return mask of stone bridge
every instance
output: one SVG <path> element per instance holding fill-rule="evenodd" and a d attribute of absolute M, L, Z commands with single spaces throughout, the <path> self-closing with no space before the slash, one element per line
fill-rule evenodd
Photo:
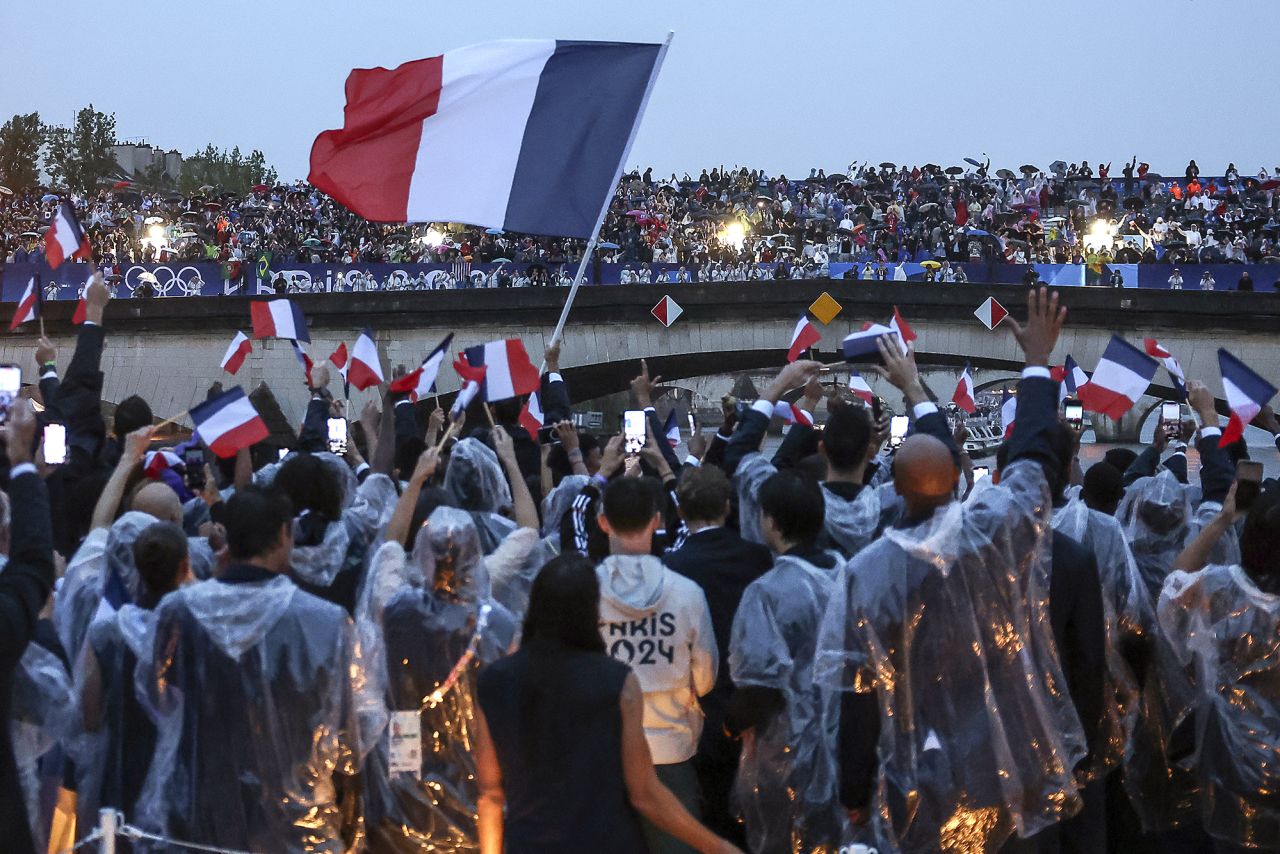
<path fill-rule="evenodd" d="M 672 382 L 740 372 L 777 370 L 797 318 L 825 290 L 843 305 L 843 310 L 823 331 L 817 357 L 835 363 L 841 338 L 867 321 L 887 322 L 896 303 L 918 333 L 918 359 L 922 367 L 946 373 L 971 362 L 979 385 L 1016 375 L 1021 363 L 1013 336 L 1003 327 L 989 332 L 972 313 L 989 294 L 1017 315 L 1025 309 L 1025 288 L 1014 286 L 815 280 L 753 283 L 584 287 L 579 293 L 566 330 L 561 361 L 576 403 L 625 390 L 641 358 L 648 358 L 651 371 Z M 213 381 L 256 389 L 265 384 L 290 420 L 298 420 L 307 400 L 301 372 L 287 341 L 254 341 L 254 352 L 235 378 L 222 373 L 218 363 L 236 330 L 250 330 L 248 297 L 122 300 L 107 307 L 104 399 L 115 402 L 134 392 L 150 400 L 158 417 L 178 415 L 202 399 Z M 1180 358 L 1189 376 L 1204 380 L 1221 396 L 1216 350 L 1224 345 L 1272 381 L 1280 380 L 1280 299 L 1271 294 L 1066 288 L 1060 293 L 1071 314 L 1055 359 L 1068 353 L 1091 370 L 1114 331 L 1137 343 L 1146 335 L 1156 336 Z M 302 295 L 292 298 L 309 317 L 312 356 L 319 362 L 343 341 L 350 345 L 363 327 L 373 328 L 385 366 L 414 365 L 451 330 L 458 348 L 503 337 L 520 336 L 535 363 L 553 329 L 567 291 L 560 289 L 531 289 Z M 35 324 L 16 333 L 0 333 L 0 360 L 20 363 L 26 380 L 34 377 Z M 64 369 L 74 342 L 70 302 L 46 304 L 46 325 Z M 649 311 L 664 294 L 670 294 L 685 311 L 670 328 L 664 328 Z M 457 388 L 457 379 L 446 363 L 438 385 L 447 392 Z M 1159 372 L 1153 394 L 1163 394 L 1168 379 Z M 939 395 L 950 394 L 941 377 L 934 384 Z M 352 392 L 357 407 L 365 396 Z"/>

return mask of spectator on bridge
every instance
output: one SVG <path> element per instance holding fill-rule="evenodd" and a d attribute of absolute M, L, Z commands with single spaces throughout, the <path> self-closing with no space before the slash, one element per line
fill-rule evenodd
<path fill-rule="evenodd" d="M 1204 270 L 1200 280 L 1200 289 L 1206 291 L 1211 291 L 1215 289 L 1216 281 L 1209 270 Z"/>
<path fill-rule="evenodd" d="M 1184 281 L 1179 269 L 1175 268 L 1172 273 L 1167 279 L 1170 289 L 1175 290 L 1182 290 Z"/>

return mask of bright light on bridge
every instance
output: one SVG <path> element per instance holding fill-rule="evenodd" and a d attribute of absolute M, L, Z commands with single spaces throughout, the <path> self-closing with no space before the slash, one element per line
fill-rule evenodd
<path fill-rule="evenodd" d="M 746 238 L 746 228 L 740 221 L 733 221 L 726 226 L 718 235 L 719 239 L 722 244 L 731 246 L 736 250 L 741 250 Z"/>

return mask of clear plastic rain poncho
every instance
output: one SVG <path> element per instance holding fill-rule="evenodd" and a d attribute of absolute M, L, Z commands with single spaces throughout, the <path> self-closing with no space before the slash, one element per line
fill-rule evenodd
<path fill-rule="evenodd" d="M 71 677 L 57 655 L 33 641 L 25 649 L 14 672 L 11 684 L 9 733 L 20 784 L 20 793 L 7 792 L 3 797 L 20 797 L 24 800 L 27 818 L 37 850 L 44 851 L 48 842 L 49 813 L 41 808 L 45 793 L 61 783 L 61 767 L 41 768 L 41 760 L 60 743 L 68 742 L 75 723 L 76 706 Z"/>
<path fill-rule="evenodd" d="M 1137 480 L 1129 487 L 1117 509 L 1116 518 L 1122 526 L 1145 586 L 1148 600 L 1153 606 L 1175 559 L 1186 543 L 1192 520 L 1192 507 L 1186 486 L 1178 482 L 1174 474 L 1166 470 L 1154 476 Z"/>
<path fill-rule="evenodd" d="M 515 523 L 501 514 L 513 505 L 512 494 L 501 464 L 494 451 L 478 439 L 466 438 L 457 443 L 451 452 L 445 474 L 444 488 L 452 495 L 460 508 L 470 512 L 477 527 L 483 552 L 488 555 L 516 528 Z"/>
<path fill-rule="evenodd" d="M 873 539 L 882 522 L 882 488 L 868 486 L 852 501 L 841 498 L 828 489 L 823 489 L 825 512 L 823 545 L 835 550 L 845 557 L 855 554 Z M 733 476 L 738 498 L 738 516 L 741 536 L 752 543 L 765 544 L 760 520 L 759 491 L 766 480 L 778 471 L 765 454 L 754 452 L 744 457 Z"/>
<path fill-rule="evenodd" d="M 779 556 L 773 569 L 747 587 L 734 619 L 730 644 L 729 666 L 734 685 L 771 688 L 782 693 L 786 706 L 764 729 L 745 738 L 732 800 L 745 820 L 749 850 L 763 852 L 802 852 L 834 850 L 846 834 L 845 821 L 836 797 L 835 755 L 838 695 L 817 685 L 813 677 L 814 642 L 832 589 L 834 570 L 825 570 L 796 557 Z"/>
<path fill-rule="evenodd" d="M 1195 748 L 1183 762 L 1193 768 L 1201 787 L 1199 801 L 1204 827 L 1214 838 L 1240 847 L 1272 849 L 1280 840 L 1280 697 L 1280 595 L 1262 592 L 1239 564 L 1209 566 L 1197 573 L 1173 572 L 1168 579 L 1158 604 L 1159 629 L 1163 638 L 1161 672 L 1174 708 L 1174 725 L 1194 728 Z"/>
<path fill-rule="evenodd" d="M 1105 719 L 1099 722 L 1098 735 L 1105 742 L 1093 746 L 1094 775 L 1100 777 L 1121 764 L 1139 715 L 1140 673 L 1135 672 L 1133 662 L 1124 658 L 1143 655 L 1142 650 L 1150 646 L 1155 614 L 1146 596 L 1146 589 L 1120 524 L 1112 517 L 1090 508 L 1078 497 L 1053 510 L 1052 524 L 1056 531 L 1079 542 L 1094 554 L 1099 571 L 1106 636 L 1106 688 Z"/>
<path fill-rule="evenodd" d="M 100 608 L 114 609 L 125 602 L 136 601 L 142 583 L 133 560 L 133 545 L 141 532 L 158 521 L 154 516 L 131 510 L 120 516 L 108 530 L 98 529 L 92 531 L 72 558 L 55 601 L 54 624 L 64 649 L 72 662 L 76 659 L 90 625 Z"/>
<path fill-rule="evenodd" d="M 77 693 L 80 699 L 80 721 L 82 757 L 77 763 L 77 814 L 80 827 L 91 827 L 96 822 L 99 808 L 110 806 L 121 810 L 131 821 L 136 813 L 135 807 L 148 773 L 156 742 L 156 729 L 136 691 L 135 678 L 138 662 L 151 659 L 155 625 L 155 612 L 128 603 L 113 613 L 95 620 L 89 629 L 86 647 L 76 666 Z"/>
<path fill-rule="evenodd" d="M 476 677 L 480 668 L 507 652 L 518 629 L 510 612 L 491 598 L 478 532 L 469 512 L 439 506 L 419 531 L 407 566 L 398 568 L 394 558 L 384 555 L 378 573 L 389 571 L 417 581 L 386 600 L 379 626 L 362 628 L 362 633 L 378 637 L 381 647 L 380 666 L 385 668 L 386 702 L 391 722 L 369 759 L 364 777 L 366 826 L 372 851 L 477 851 L 476 806 L 478 795 L 472 751 Z"/>
<path fill-rule="evenodd" d="M 1083 733 L 1067 694 L 1055 651 L 1047 604 L 1050 558 L 1049 493 L 1041 468 L 1024 460 L 1008 466 L 1001 486 L 975 490 L 964 503 L 953 502 L 919 524 L 890 530 L 841 569 L 820 632 L 814 681 L 831 689 L 876 694 L 881 722 L 870 820 L 879 851 L 994 850 L 1013 832 L 1026 837 L 1073 814 L 1080 806 L 1072 771 L 1086 754 Z"/>
<path fill-rule="evenodd" d="M 301 592 L 288 577 L 238 583 L 207 580 L 168 594 L 157 610 L 153 659 L 139 662 L 139 694 L 148 704 L 157 729 L 156 753 L 139 802 L 139 825 L 146 830 L 180 840 L 243 850 L 281 852 L 339 852 L 348 850 L 353 838 L 344 839 L 358 794 L 350 778 L 358 770 L 363 751 L 361 733 L 379 731 L 386 721 L 376 685 L 371 680 L 352 624 L 338 607 Z"/>
<path fill-rule="evenodd" d="M 529 537 L 529 532 L 519 529 L 509 535 L 495 551 L 486 557 L 486 566 L 491 580 L 494 599 L 508 609 L 520 621 L 525 614 L 532 584 L 541 568 L 561 552 L 560 526 L 565 515 L 569 513 L 575 500 L 589 481 L 588 477 L 581 475 L 571 475 L 566 477 L 542 500 L 542 524 L 539 536 Z"/>

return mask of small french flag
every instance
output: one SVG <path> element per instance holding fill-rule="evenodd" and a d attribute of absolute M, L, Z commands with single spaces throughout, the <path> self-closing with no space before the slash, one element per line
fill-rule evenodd
<path fill-rule="evenodd" d="M 545 417 L 541 406 L 539 393 L 534 393 L 529 396 L 518 417 L 518 422 L 529 434 L 535 442 L 538 438 L 538 434 L 545 422 Z"/>
<path fill-rule="evenodd" d="M 71 203 L 65 200 L 59 204 L 50 223 L 49 229 L 45 234 L 45 252 L 47 262 L 51 268 L 56 269 L 68 258 L 77 257 L 87 259 L 92 258 L 92 250 L 87 237 L 82 230 L 75 216 Z"/>
<path fill-rule="evenodd" d="M 301 310 L 286 299 L 252 301 L 250 306 L 253 338 L 282 338 L 311 343 L 305 318 Z"/>
<path fill-rule="evenodd" d="M 672 409 L 668 415 L 664 425 L 664 434 L 670 447 L 674 449 L 680 444 L 680 433 L 677 421 L 676 409 Z"/>
<path fill-rule="evenodd" d="M 807 316 L 802 316 L 794 329 L 787 357 L 787 362 L 791 363 L 799 359 L 803 353 L 821 340 L 821 335 Z"/>
<path fill-rule="evenodd" d="M 1244 433 L 1244 427 L 1253 420 L 1276 393 L 1277 389 L 1225 349 L 1221 347 L 1218 352 L 1224 391 L 1231 414 L 1228 424 L 1221 436 L 1219 446 L 1225 447 L 1241 439 Z"/>
<path fill-rule="evenodd" d="M 860 362 L 877 362 L 881 360 L 879 348 L 877 342 L 882 336 L 894 334 L 893 330 L 884 325 L 868 323 L 859 331 L 846 336 L 842 342 L 842 351 L 845 361 L 849 363 Z"/>
<path fill-rule="evenodd" d="M 242 332 L 238 331 L 229 346 L 221 362 L 222 369 L 230 374 L 236 374 L 252 350 L 251 340 Z"/>
<path fill-rule="evenodd" d="M 297 360 L 304 370 L 306 382 L 309 388 L 313 384 L 312 375 L 314 364 L 312 360 L 297 340 L 289 340 L 292 346 Z"/>
<path fill-rule="evenodd" d="M 348 351 L 345 342 L 340 342 L 338 346 L 330 356 L 328 360 L 336 367 L 345 380 L 347 376 Z"/>
<path fill-rule="evenodd" d="M 1186 385 L 1186 378 L 1178 360 L 1154 338 L 1144 338 L 1144 349 L 1147 354 L 1159 360 L 1167 370 L 1180 400 L 1184 402 L 1188 400 Z"/>
<path fill-rule="evenodd" d="M 1069 353 L 1065 358 L 1063 382 L 1071 395 L 1077 395 L 1080 388 L 1087 384 L 1090 380 L 1088 375 L 1075 361 Z"/>
<path fill-rule="evenodd" d="M 411 400 L 415 402 L 421 398 L 434 392 L 438 373 L 448 349 L 451 345 L 454 336 L 451 332 L 442 341 L 423 361 L 418 368 L 393 382 L 390 387 L 390 391 L 402 393 L 409 392 Z"/>
<path fill-rule="evenodd" d="M 901 349 L 905 353 L 908 349 L 908 345 L 917 339 L 917 335 L 902 316 L 897 306 L 895 304 L 893 317 L 890 322 L 889 329 L 898 339 Z"/>
<path fill-rule="evenodd" d="M 1011 435 L 1015 426 L 1016 410 L 1016 406 L 1017 402 L 1016 398 L 1010 394 L 1006 387 L 1003 391 L 1000 411 L 1002 431 L 1002 436 L 1006 441 Z"/>
<path fill-rule="evenodd" d="M 848 383 L 848 387 L 852 394 L 864 401 L 867 405 L 871 405 L 873 400 L 874 395 L 869 385 L 863 377 L 855 370 L 851 370 Z"/>
<path fill-rule="evenodd" d="M 800 424 L 806 426 L 813 426 L 813 418 L 808 412 L 798 406 L 782 401 L 775 403 L 774 416 L 781 418 L 788 424 Z"/>
<path fill-rule="evenodd" d="M 269 437 L 269 430 L 241 387 L 237 386 L 215 398 L 206 401 L 192 408 L 189 413 L 196 430 L 200 437 L 219 458 L 233 457 L 240 449 L 248 447 Z"/>
<path fill-rule="evenodd" d="M 492 402 L 535 392 L 541 387 L 540 374 L 529 358 L 520 339 L 505 339 L 467 348 L 463 352 L 466 363 L 473 367 L 486 367 L 482 384 L 482 392 L 485 401 Z"/>
<path fill-rule="evenodd" d="M 352 386 L 362 391 L 383 382 L 384 378 L 373 334 L 369 328 L 365 328 L 352 348 L 350 363 L 347 370 L 346 379 Z"/>
<path fill-rule="evenodd" d="M 183 464 L 183 460 L 174 452 L 166 450 L 149 451 L 145 454 L 143 470 L 144 476 L 150 479 L 157 479 L 162 471 L 173 468 Z"/>
<path fill-rule="evenodd" d="M 968 414 L 972 414 L 976 411 L 975 394 L 975 388 L 971 373 L 970 364 L 966 362 L 965 366 L 959 378 L 957 386 L 953 394 L 952 401 L 956 406 Z"/>
<path fill-rule="evenodd" d="M 1118 336 L 1113 335 L 1089 382 L 1077 389 L 1078 396 L 1085 410 L 1117 419 L 1134 406 L 1148 388 L 1159 365 L 1157 361 Z"/>
<path fill-rule="evenodd" d="M 72 317 L 72 325 L 81 325 L 87 320 L 87 304 L 86 299 L 82 296 L 78 301 L 77 306 Z"/>
<path fill-rule="evenodd" d="M 460 357 L 454 361 L 453 366 L 463 383 L 461 388 L 450 411 L 450 421 L 455 420 L 470 404 L 478 394 L 485 380 L 487 370 L 486 366 L 473 367 Z"/>
<path fill-rule="evenodd" d="M 20 325 L 40 317 L 41 289 L 37 277 L 33 276 L 19 299 L 16 310 L 9 327 L 10 331 L 16 330 Z"/>

